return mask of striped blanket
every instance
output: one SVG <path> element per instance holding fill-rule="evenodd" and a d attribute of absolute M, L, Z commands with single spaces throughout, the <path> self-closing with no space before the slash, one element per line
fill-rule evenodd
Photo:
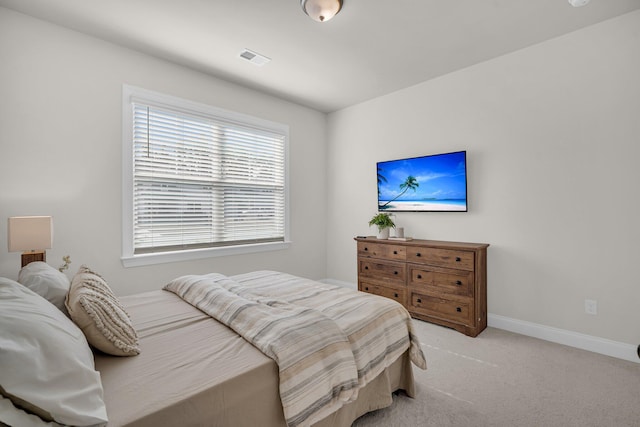
<path fill-rule="evenodd" d="M 391 300 L 278 272 L 259 271 L 230 277 L 217 274 L 184 276 L 171 281 L 164 289 L 173 292 L 192 305 L 228 326 L 276 362 L 279 369 L 280 395 L 287 424 L 291 427 L 311 425 L 358 397 L 358 390 L 383 371 L 409 348 L 412 362 L 422 369 L 426 369 L 426 363 L 418 341 L 412 330 L 412 323 L 408 313 L 402 306 Z"/>

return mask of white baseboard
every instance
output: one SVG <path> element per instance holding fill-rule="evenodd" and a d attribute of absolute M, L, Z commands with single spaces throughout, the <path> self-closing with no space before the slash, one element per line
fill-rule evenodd
<path fill-rule="evenodd" d="M 567 330 L 560 329 L 489 313 L 488 316 L 488 326 L 565 345 L 586 350 L 613 357 L 638 363 L 640 363 L 640 359 L 637 353 L 637 347 L 633 345 L 614 341 Z"/>
<path fill-rule="evenodd" d="M 640 363 L 640 359 L 637 353 L 637 347 L 633 345 L 614 341 L 571 331 L 538 324 L 489 313 L 488 316 L 488 326 L 544 340 L 569 346 L 621 359 L 638 363 Z M 331 279 L 322 279 L 321 282 L 353 289 L 357 289 L 357 285 L 347 282 Z"/>

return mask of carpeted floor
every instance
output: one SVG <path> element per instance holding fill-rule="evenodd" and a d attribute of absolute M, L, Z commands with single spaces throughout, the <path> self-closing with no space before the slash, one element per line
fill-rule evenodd
<path fill-rule="evenodd" d="M 492 328 L 488 328 L 474 339 L 447 328 L 420 321 L 414 320 L 427 360 L 428 368 L 425 372 L 413 366 L 417 387 L 417 396 L 413 400 L 402 393 L 395 395 L 392 406 L 366 415 L 356 420 L 352 427 L 472 427 L 492 426 L 503 427 L 640 427 L 640 364 L 621 360 Z"/>

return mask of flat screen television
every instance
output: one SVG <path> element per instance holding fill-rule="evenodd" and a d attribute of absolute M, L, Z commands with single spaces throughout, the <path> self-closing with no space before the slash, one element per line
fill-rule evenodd
<path fill-rule="evenodd" d="M 377 166 L 378 212 L 467 212 L 467 191 L 466 150 L 448 153 L 379 162 Z"/>

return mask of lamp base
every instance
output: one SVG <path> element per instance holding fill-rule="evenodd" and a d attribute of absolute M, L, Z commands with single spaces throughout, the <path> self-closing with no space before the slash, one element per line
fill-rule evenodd
<path fill-rule="evenodd" d="M 44 251 L 30 251 L 28 252 L 23 252 L 21 257 L 21 261 L 22 263 L 21 267 L 24 267 L 30 263 L 33 262 L 39 261 L 46 262 L 46 252 Z"/>

